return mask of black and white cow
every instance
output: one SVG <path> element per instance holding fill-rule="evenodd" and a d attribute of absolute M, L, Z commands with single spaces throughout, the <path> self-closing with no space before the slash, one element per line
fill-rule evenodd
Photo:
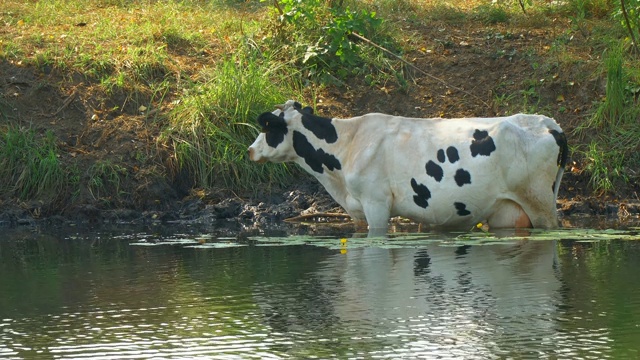
<path fill-rule="evenodd" d="M 257 120 L 263 131 L 249 148 L 250 160 L 258 162 L 295 162 L 318 179 L 334 199 L 357 221 L 366 220 L 369 226 L 369 235 L 386 233 L 390 216 L 402 216 L 436 228 L 467 229 L 480 222 L 486 222 L 492 227 L 505 228 L 522 227 L 557 228 L 556 200 L 567 157 L 567 140 L 562 130 L 554 120 L 545 116 L 521 114 L 494 118 L 426 119 L 410 118 L 374 113 L 347 119 L 327 118 L 314 115 L 310 107 L 303 108 L 298 102 L 290 100 L 273 111 L 261 114 Z"/>

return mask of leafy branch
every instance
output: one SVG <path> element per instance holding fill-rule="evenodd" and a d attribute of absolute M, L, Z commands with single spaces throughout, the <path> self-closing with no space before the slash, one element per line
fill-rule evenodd
<path fill-rule="evenodd" d="M 626 7 L 625 2 L 624 0 L 620 0 L 621 10 L 624 20 L 625 24 L 630 35 L 631 36 L 632 44 L 635 50 L 636 54 L 639 54 L 638 50 L 637 41 L 636 41 L 634 32 L 631 25 Z"/>

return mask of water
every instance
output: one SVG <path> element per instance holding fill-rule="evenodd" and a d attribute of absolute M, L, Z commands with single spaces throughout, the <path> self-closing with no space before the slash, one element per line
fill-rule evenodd
<path fill-rule="evenodd" d="M 0 359 L 62 358 L 133 359 L 363 358 L 516 359 L 640 359 L 640 284 L 636 277 L 640 270 L 640 237 L 636 231 L 568 231 L 527 234 L 498 238 L 479 232 L 463 234 L 401 234 L 389 239 L 341 239 L 341 229 L 315 231 L 315 236 L 290 235 L 307 231 L 281 230 L 275 238 L 256 230 L 220 235 L 213 229 L 140 227 L 112 230 L 53 229 L 36 231 L 27 229 L 5 231 L 0 240 Z"/>

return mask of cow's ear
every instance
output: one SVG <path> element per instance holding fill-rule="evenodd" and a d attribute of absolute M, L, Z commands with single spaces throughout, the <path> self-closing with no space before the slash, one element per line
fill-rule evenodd
<path fill-rule="evenodd" d="M 301 109 L 300 112 L 304 114 L 314 114 L 314 111 L 312 107 L 308 106 Z"/>
<path fill-rule="evenodd" d="M 286 128 L 287 125 L 284 119 L 278 116 L 277 116 L 270 112 L 266 112 L 258 116 L 257 122 L 262 128 L 263 132 L 273 129 L 280 128 L 278 129 Z"/>

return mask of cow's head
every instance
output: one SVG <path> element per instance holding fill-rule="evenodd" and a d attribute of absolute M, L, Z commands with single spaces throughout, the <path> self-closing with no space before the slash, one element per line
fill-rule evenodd
<path fill-rule="evenodd" d="M 284 105 L 277 105 L 275 111 L 262 113 L 257 120 L 261 128 L 261 132 L 253 143 L 249 148 L 249 156 L 250 160 L 258 162 L 280 162 L 291 161 L 296 158 L 296 154 L 293 148 L 292 133 L 289 129 L 290 124 L 294 121 L 299 121 L 303 113 L 314 113 L 310 107 L 302 108 L 301 104 L 292 100 L 288 100 Z"/>

